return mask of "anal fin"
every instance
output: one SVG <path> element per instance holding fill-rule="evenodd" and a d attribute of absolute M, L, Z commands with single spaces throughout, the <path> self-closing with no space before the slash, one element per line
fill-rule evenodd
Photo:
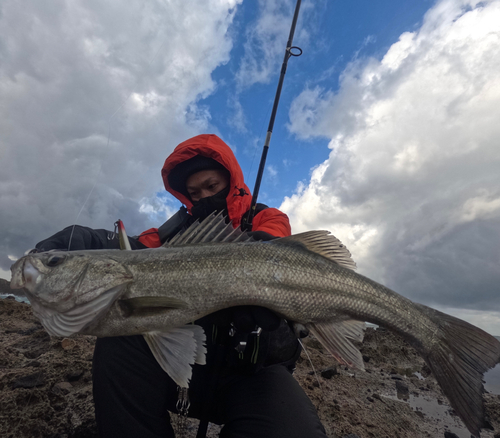
<path fill-rule="evenodd" d="M 187 325 L 164 332 L 151 332 L 143 335 L 157 361 L 164 371 L 181 387 L 187 388 L 192 375 L 192 364 L 205 364 L 206 350 L 205 344 L 206 338 L 204 331 L 200 326 L 194 325 Z"/>
<path fill-rule="evenodd" d="M 364 365 L 361 353 L 358 349 L 351 341 L 361 342 L 363 338 L 363 332 L 366 326 L 364 322 L 353 320 L 346 320 L 330 323 L 313 323 L 305 325 L 317 338 L 326 349 L 342 364 L 359 369 L 364 371 Z"/>

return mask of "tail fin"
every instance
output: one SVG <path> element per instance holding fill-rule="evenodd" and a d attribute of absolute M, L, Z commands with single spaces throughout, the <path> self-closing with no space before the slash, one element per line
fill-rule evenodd
<path fill-rule="evenodd" d="M 494 337 L 480 329 L 464 321 L 422 305 L 417 305 L 438 325 L 439 329 L 435 335 L 439 338 L 430 352 L 429 351 L 421 352 L 450 403 L 472 434 L 478 437 L 484 422 L 484 411 L 482 395 L 484 391 L 482 378 L 484 372 L 493 367 L 500 362 L 500 342 Z"/>

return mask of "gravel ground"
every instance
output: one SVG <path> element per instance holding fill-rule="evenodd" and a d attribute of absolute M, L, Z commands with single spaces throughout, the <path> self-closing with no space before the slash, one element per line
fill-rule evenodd
<path fill-rule="evenodd" d="M 363 343 L 359 345 L 365 361 L 366 372 L 356 372 L 334 364 L 334 360 L 312 336 L 303 343 L 311 359 L 312 366 L 304 353 L 299 361 L 295 376 L 315 405 L 330 438 L 356 438 L 381 437 L 420 438 L 424 437 L 469 438 L 469 434 L 448 403 L 424 362 L 407 343 L 393 334 L 384 330 L 367 329 Z M 8 438 L 63 437 L 86 438 L 97 437 L 92 398 L 91 365 L 95 338 L 86 335 L 69 339 L 50 338 L 33 316 L 29 305 L 10 299 L 0 300 L 0 436 Z M 483 429 L 482 438 L 500 438 L 500 394 L 484 393 L 488 429 Z M 177 436 L 196 437 L 197 420 L 189 420 Z M 219 426 L 209 425 L 208 438 L 218 437 Z M 173 415 L 174 426 L 177 427 L 177 416 Z"/>

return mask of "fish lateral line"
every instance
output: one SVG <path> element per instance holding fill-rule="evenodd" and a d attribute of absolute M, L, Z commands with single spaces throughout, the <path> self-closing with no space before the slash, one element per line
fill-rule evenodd
<path fill-rule="evenodd" d="M 188 303 L 180 299 L 172 297 L 150 296 L 144 297 L 135 297 L 118 300 L 118 305 L 124 317 L 137 316 L 153 316 L 161 314 L 169 310 L 176 309 L 185 309 L 188 307 Z"/>

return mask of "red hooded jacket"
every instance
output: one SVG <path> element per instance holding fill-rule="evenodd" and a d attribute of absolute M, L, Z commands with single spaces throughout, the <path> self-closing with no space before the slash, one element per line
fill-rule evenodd
<path fill-rule="evenodd" d="M 225 167 L 230 172 L 230 190 L 226 199 L 229 218 L 233 221 L 234 228 L 240 226 L 242 217 L 250 208 L 252 195 L 244 182 L 243 173 L 231 149 L 217 136 L 213 134 L 202 134 L 189 139 L 178 145 L 173 152 L 166 160 L 161 172 L 166 190 L 184 204 L 190 214 L 193 202 L 183 194 L 175 190 L 169 185 L 168 176 L 177 165 L 197 155 L 205 156 L 213 159 Z M 252 231 L 263 231 L 277 237 L 284 237 L 291 235 L 291 229 L 288 217 L 278 209 L 272 208 L 267 208 L 256 215 L 253 220 Z M 162 245 L 156 227 L 142 233 L 139 238 L 140 242 L 149 247 L 158 247 Z"/>

